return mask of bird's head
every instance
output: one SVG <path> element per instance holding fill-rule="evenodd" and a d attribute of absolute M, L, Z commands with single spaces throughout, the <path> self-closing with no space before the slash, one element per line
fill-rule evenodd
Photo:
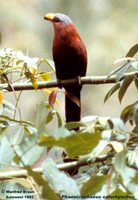
<path fill-rule="evenodd" d="M 44 17 L 44 19 L 50 21 L 54 24 L 60 23 L 65 24 L 72 24 L 72 23 L 71 19 L 67 16 L 63 14 L 59 13 L 53 14 L 55 13 L 48 13 L 50 14 L 46 14 Z"/>
<path fill-rule="evenodd" d="M 55 13 L 57 14 L 51 13 L 44 15 L 44 19 L 49 21 L 52 22 L 53 26 L 54 26 L 54 30 L 56 38 L 59 38 L 63 40 L 63 38 L 68 41 L 69 37 L 72 40 L 76 38 L 77 39 L 79 38 L 80 40 L 80 37 L 75 26 L 72 21 L 68 16 L 61 13 Z M 56 40 L 57 42 L 57 39 Z"/>

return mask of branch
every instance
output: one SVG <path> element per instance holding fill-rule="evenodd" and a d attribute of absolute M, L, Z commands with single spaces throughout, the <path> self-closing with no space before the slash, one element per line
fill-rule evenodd
<path fill-rule="evenodd" d="M 82 85 L 87 84 L 94 84 L 92 85 L 99 84 L 105 84 L 116 83 L 116 76 L 114 75 L 107 79 L 107 76 L 92 76 L 82 77 L 80 78 L 80 82 Z M 29 90 L 34 90 L 32 83 L 13 83 L 15 84 L 11 84 L 11 86 L 8 84 L 0 84 L 0 89 L 4 89 L 10 92 L 14 91 L 11 89 L 13 88 L 15 92 L 16 91 Z M 40 81 L 38 83 L 38 89 L 50 88 L 54 87 L 58 87 L 58 84 L 56 80 L 52 80 L 54 81 L 46 81 L 48 82 Z M 71 79 L 67 80 L 63 80 L 61 81 L 61 85 L 65 87 L 66 86 L 70 86 L 78 83 L 78 80 L 76 79 Z M 122 80 L 127 77 L 130 76 L 134 76 L 138 77 L 138 71 L 133 72 L 125 73 L 121 79 Z"/>
<path fill-rule="evenodd" d="M 57 164 L 57 168 L 60 170 L 64 170 L 67 171 L 67 170 L 75 168 L 84 166 L 95 163 L 99 162 L 103 162 L 106 161 L 107 158 L 112 157 L 115 155 L 112 153 L 104 156 L 100 156 L 95 159 L 91 158 L 91 156 L 90 155 L 84 156 L 81 158 L 79 160 L 66 163 Z M 13 171 L 1 172 L 0 173 L 0 181 L 5 180 L 16 178 L 25 178 L 29 175 L 28 174 L 27 170 L 23 169 L 19 170 Z M 42 173 L 43 169 L 41 168 L 34 168 L 33 170 L 34 172 L 38 172 Z"/>

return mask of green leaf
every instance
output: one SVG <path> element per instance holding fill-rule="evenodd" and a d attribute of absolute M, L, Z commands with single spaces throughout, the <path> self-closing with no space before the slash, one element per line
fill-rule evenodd
<path fill-rule="evenodd" d="M 138 101 L 136 101 L 136 102 L 128 106 L 122 111 L 121 116 L 121 117 L 125 124 L 129 119 L 130 124 L 133 125 L 133 122 L 134 120 L 137 125 L 137 119 L 138 105 Z"/>
<path fill-rule="evenodd" d="M 118 96 L 120 102 L 120 104 L 128 88 L 133 81 L 133 76 L 130 76 L 126 77 L 123 81 L 123 83 L 119 91 Z"/>
<path fill-rule="evenodd" d="M 134 114 L 134 121 L 136 126 L 138 126 L 138 106 L 137 104 L 137 108 Z"/>
<path fill-rule="evenodd" d="M 135 44 L 135 45 L 131 47 L 129 51 L 126 55 L 126 57 L 133 57 L 138 51 L 138 44 Z"/>
<path fill-rule="evenodd" d="M 107 79 L 111 77 L 113 75 L 120 71 L 122 68 L 123 67 L 124 67 L 124 65 L 122 66 L 118 66 L 120 67 L 116 68 L 109 73 L 107 77 Z"/>
<path fill-rule="evenodd" d="M 138 61 L 133 61 L 131 64 L 134 69 L 138 70 Z"/>
<path fill-rule="evenodd" d="M 41 62 L 45 62 L 47 65 L 48 63 L 48 65 L 52 70 L 53 71 L 55 72 L 54 62 L 53 61 L 48 59 L 43 58 L 42 57 Z"/>
<path fill-rule="evenodd" d="M 22 159 L 24 161 L 25 165 L 32 165 L 36 163 L 41 157 L 44 152 L 44 148 L 39 146 L 40 145 L 34 144 L 33 143 L 30 147 L 29 149 L 28 147 L 28 151 L 27 151 L 23 154 Z"/>
<path fill-rule="evenodd" d="M 138 89 L 138 78 L 135 78 L 134 80 L 136 88 Z"/>
<path fill-rule="evenodd" d="M 41 72 L 39 75 L 40 79 L 43 81 L 48 81 L 52 78 L 51 77 L 49 72 Z"/>
<path fill-rule="evenodd" d="M 51 136 L 48 136 L 44 134 L 40 136 L 39 143 L 39 145 L 44 146 L 50 147 L 57 146 L 65 148 L 69 156 L 72 157 L 83 155 L 91 152 L 94 147 L 96 147 L 96 146 L 101 138 L 101 134 L 97 133 L 89 133 L 85 132 L 87 133 L 80 133 L 74 134 L 70 136 L 68 136 L 64 138 L 58 138 L 58 139 Z"/>
<path fill-rule="evenodd" d="M 128 151 L 127 156 L 128 163 L 130 166 L 134 166 L 138 167 L 138 163 L 137 156 L 138 156 L 137 149 L 132 150 L 134 151 L 130 150 Z"/>
<path fill-rule="evenodd" d="M 57 193 L 53 190 L 49 184 L 39 172 L 35 172 L 28 166 L 24 168 L 28 171 L 28 175 L 32 177 L 38 186 L 42 188 L 42 192 L 41 195 L 42 199 L 57 200 L 61 200 L 61 199 Z"/>
<path fill-rule="evenodd" d="M 135 175 L 135 170 L 130 168 L 126 166 L 126 151 L 121 151 L 120 153 L 116 154 L 114 159 L 113 162 L 115 170 L 122 178 L 123 183 L 128 186 L 129 186 L 130 181 L 131 182 Z"/>
<path fill-rule="evenodd" d="M 132 131 L 134 133 L 138 133 L 138 124 L 137 127 L 136 125 Z"/>
<path fill-rule="evenodd" d="M 59 128 L 63 125 L 63 121 L 62 118 L 58 112 L 56 112 L 57 119 L 58 123 L 58 128 Z"/>
<path fill-rule="evenodd" d="M 13 160 L 18 166 L 20 164 L 21 158 L 20 156 L 16 154 L 13 159 Z"/>
<path fill-rule="evenodd" d="M 0 164 L 4 164 L 4 168 L 5 170 L 5 165 L 7 164 L 11 164 L 11 162 L 14 156 L 14 152 L 13 149 L 10 144 L 7 138 L 7 136 L 6 138 L 5 136 L 1 138 L 0 143 Z"/>
<path fill-rule="evenodd" d="M 29 126 L 24 126 L 24 130 L 28 136 L 30 136 L 37 132 L 37 129 L 33 127 Z"/>
<path fill-rule="evenodd" d="M 107 79 L 111 77 L 112 75 L 116 74 L 116 78 L 115 76 L 116 81 L 122 80 L 121 79 L 126 71 L 131 67 L 131 63 L 134 61 L 128 61 L 128 62 L 121 66 L 120 66 L 112 71 L 111 71 L 107 77 Z"/>
<path fill-rule="evenodd" d="M 69 122 L 65 124 L 65 128 L 69 130 L 72 130 L 76 128 L 82 127 L 86 127 L 86 124 L 85 124 L 81 122 L 77 122 L 73 121 L 75 122 Z"/>
<path fill-rule="evenodd" d="M 46 119 L 46 124 L 50 123 L 53 119 L 53 113 L 54 112 L 50 111 L 47 116 Z"/>
<path fill-rule="evenodd" d="M 133 62 L 128 62 L 127 64 L 123 65 L 121 69 L 116 73 L 116 79 L 115 77 L 116 81 L 120 81 L 122 77 L 123 77 L 125 72 L 131 67 L 131 63 Z"/>
<path fill-rule="evenodd" d="M 116 83 L 116 85 L 115 85 L 109 90 L 104 99 L 104 103 L 105 102 L 117 91 L 120 87 L 120 83 Z"/>
<path fill-rule="evenodd" d="M 121 118 L 124 122 L 125 124 L 129 119 L 129 115 L 131 110 L 133 106 L 133 104 L 132 104 L 130 105 L 129 105 L 125 108 L 123 110 L 121 114 Z"/>
<path fill-rule="evenodd" d="M 104 185 L 107 180 L 107 176 L 103 175 L 105 176 L 93 176 L 85 183 L 81 189 L 81 195 L 84 196 L 89 195 L 93 195 L 97 193 L 97 192 L 101 190 L 102 186 Z"/>
<path fill-rule="evenodd" d="M 133 180 L 134 182 L 134 183 L 138 184 L 138 172 L 137 172 Z"/>
<path fill-rule="evenodd" d="M 11 121 L 0 119 L 0 128 L 7 128 L 7 127 L 16 125 L 16 123 L 15 123 L 12 121 Z"/>
<path fill-rule="evenodd" d="M 121 200 L 122 199 L 126 196 L 128 195 L 128 196 L 132 197 L 133 196 L 132 193 L 128 192 L 128 189 L 125 193 L 125 190 L 124 192 L 120 189 L 117 188 L 117 189 L 109 195 L 114 196 L 119 196 Z M 134 199 L 133 197 L 132 199 Z M 122 198 L 121 199 L 121 197 L 122 197 Z"/>
<path fill-rule="evenodd" d="M 31 191 L 32 191 L 32 188 L 29 182 L 27 182 L 29 181 L 24 178 L 14 178 L 14 182 L 27 189 Z M 20 198 L 22 198 L 21 196 Z M 26 198 L 26 197 L 25 196 L 25 198 Z"/>
<path fill-rule="evenodd" d="M 90 116 L 86 116 L 81 119 L 81 122 L 86 123 L 96 121 L 98 118 L 98 116 L 94 116 L 92 115 Z"/>
<path fill-rule="evenodd" d="M 29 78 L 31 82 L 34 88 L 34 89 L 38 89 L 38 82 L 36 78 L 35 79 L 35 75 L 28 71 L 24 73 L 26 74 L 25 75 L 28 80 Z"/>
<path fill-rule="evenodd" d="M 17 127 L 17 128 L 12 135 L 10 135 L 9 141 L 10 139 L 10 144 L 14 146 L 14 145 L 18 145 L 22 142 L 24 135 L 24 127 Z"/>
<path fill-rule="evenodd" d="M 16 65 L 20 65 L 22 63 L 23 65 L 24 61 L 22 60 L 17 60 L 16 63 Z"/>
<path fill-rule="evenodd" d="M 0 104 L 0 116 L 3 112 L 3 106 L 4 105 Z"/>
<path fill-rule="evenodd" d="M 3 106 L 4 110 L 13 115 L 14 115 L 15 111 L 15 107 L 9 102 L 6 100 L 3 101 Z"/>
<path fill-rule="evenodd" d="M 64 195 L 79 195 L 80 197 L 80 193 L 79 188 L 75 180 L 74 180 L 66 174 L 58 169 L 55 162 L 50 158 L 48 158 L 45 163 L 43 167 L 43 173 L 45 177 L 50 184 L 55 190 L 59 192 L 61 196 Z"/>

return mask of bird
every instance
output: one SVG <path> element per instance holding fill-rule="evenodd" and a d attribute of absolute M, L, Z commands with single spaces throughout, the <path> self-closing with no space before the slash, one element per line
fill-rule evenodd
<path fill-rule="evenodd" d="M 86 47 L 81 38 L 75 26 L 72 21 L 67 15 L 60 13 L 49 13 L 44 16 L 44 19 L 49 21 L 52 22 L 54 29 L 54 35 L 52 51 L 53 55 L 53 59 L 55 64 L 56 77 L 60 84 L 61 79 L 62 80 L 74 79 L 78 80 L 77 84 L 63 87 L 65 88 L 65 114 L 66 122 L 76 122 L 80 121 L 81 117 L 81 92 L 82 86 L 80 83 L 80 77 L 82 77 L 86 75 L 87 65 L 87 51 Z"/>

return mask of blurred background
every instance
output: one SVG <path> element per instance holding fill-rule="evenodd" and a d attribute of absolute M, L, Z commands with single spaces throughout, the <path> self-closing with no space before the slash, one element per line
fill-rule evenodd
<path fill-rule="evenodd" d="M 46 13 L 53 12 L 60 12 L 69 16 L 77 27 L 78 30 L 88 50 L 88 59 L 89 57 L 87 75 L 106 75 L 114 68 L 113 63 L 116 59 L 124 57 L 130 48 L 137 43 L 138 35 L 138 0 L 86 0 L 88 1 L 81 0 L 77 1 L 71 0 L 26 0 L 7 0 L 1 2 L 0 7 L 0 48 L 12 48 L 23 51 L 23 52 L 31 57 L 35 57 L 52 59 L 51 51 L 53 36 L 53 26 L 48 22 L 44 21 L 43 17 Z M 87 85 L 83 87 L 82 96 L 82 116 L 90 115 L 109 116 L 116 117 L 120 115 L 121 110 L 125 105 L 130 104 L 137 99 L 137 91 L 133 86 L 128 91 L 121 105 L 120 105 L 116 95 L 113 95 L 105 105 L 103 101 L 105 95 L 112 85 Z M 20 100 L 21 111 L 24 119 L 35 121 L 35 117 L 37 106 L 40 102 L 44 101 L 44 97 L 40 91 L 24 91 Z M 58 95 L 61 103 L 61 107 L 59 111 L 63 117 L 64 115 L 64 95 L 60 92 Z M 10 93 L 7 97 L 13 102 L 13 95 Z"/>

